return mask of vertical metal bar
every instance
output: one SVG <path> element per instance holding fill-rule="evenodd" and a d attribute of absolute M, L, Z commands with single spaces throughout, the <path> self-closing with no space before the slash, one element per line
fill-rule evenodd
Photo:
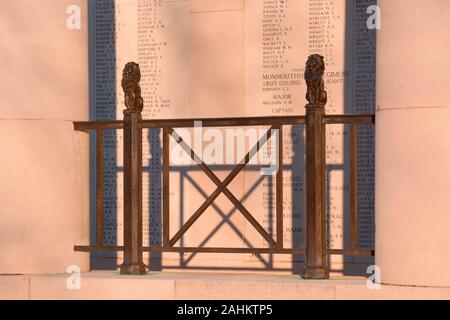
<path fill-rule="evenodd" d="M 170 154 L 169 149 L 169 128 L 165 127 L 163 129 L 163 247 L 169 247 L 170 237 L 170 167 L 169 158 Z"/>
<path fill-rule="evenodd" d="M 145 273 L 146 268 L 143 262 L 142 253 L 142 129 L 138 127 L 141 120 L 141 114 L 133 113 L 126 113 L 124 117 L 124 179 L 124 262 L 121 267 L 121 274 L 140 274 Z"/>
<path fill-rule="evenodd" d="M 124 92 L 126 111 L 124 109 L 123 132 L 124 192 L 124 261 L 120 268 L 121 274 L 130 274 L 134 275 L 146 273 L 146 267 L 143 261 L 142 253 L 143 249 L 142 240 L 143 236 L 142 223 L 142 131 L 140 125 L 142 118 L 141 114 L 144 104 L 139 83 L 141 78 L 141 72 L 138 64 L 131 62 L 127 63 L 123 71 L 123 76 L 121 84 Z"/>
<path fill-rule="evenodd" d="M 350 220 L 351 242 L 351 251 L 358 249 L 358 209 L 357 186 L 357 125 L 352 124 L 350 130 Z"/>
<path fill-rule="evenodd" d="M 327 93 L 324 89 L 324 84 L 323 77 L 325 66 L 322 56 L 316 54 L 309 57 L 305 68 L 305 79 L 307 86 L 307 92 L 306 97 L 309 103 L 306 106 L 306 211 L 306 266 L 303 277 L 309 279 L 325 279 L 329 278 L 329 272 L 327 248 L 326 211 L 325 201 L 326 193 L 326 181 L 325 177 L 326 159 L 326 130 L 324 122 L 325 112 L 325 107 L 327 100 Z"/>
<path fill-rule="evenodd" d="M 280 249 L 284 247 L 284 237 L 283 230 L 284 232 L 283 221 L 283 174 L 283 126 L 281 125 L 274 128 L 278 129 L 278 139 L 276 142 L 278 145 L 277 151 L 278 151 L 277 157 L 277 162 L 276 189 L 276 221 L 277 247 Z"/>
<path fill-rule="evenodd" d="M 306 113 L 306 211 L 306 247 L 306 267 L 304 277 L 314 279 L 321 279 L 328 278 L 329 274 L 327 262 L 326 247 L 326 239 L 325 184 L 325 126 L 322 122 L 324 114 L 324 108 L 316 106 L 308 106 Z"/>
<path fill-rule="evenodd" d="M 104 129 L 97 129 L 96 132 L 96 244 L 99 248 L 104 246 Z"/>

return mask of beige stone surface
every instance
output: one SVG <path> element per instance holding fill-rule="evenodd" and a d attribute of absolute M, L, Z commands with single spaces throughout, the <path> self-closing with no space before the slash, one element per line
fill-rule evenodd
<path fill-rule="evenodd" d="M 201 12 L 216 11 L 223 11 L 242 10 L 246 1 L 247 0 L 188 0 L 190 7 L 190 11 L 193 13 Z"/>
<path fill-rule="evenodd" d="M 2 183 L 0 187 L 0 201 L 2 205 L 0 211 L 0 274 L 65 272 L 68 266 L 77 265 L 85 271 L 88 266 L 88 257 L 81 253 L 73 253 L 73 244 L 88 241 L 89 223 L 88 152 L 88 137 L 74 134 L 72 121 L 10 121 L 2 120 L 0 124 L 0 172 Z"/>
<path fill-rule="evenodd" d="M 13 275 L 9 276 L 2 275 L 0 278 L 0 300 L 24 300 L 29 299 L 29 285 L 30 281 L 28 277 L 26 276 Z"/>
<path fill-rule="evenodd" d="M 399 0 L 395 1 L 380 1 L 382 12 L 382 26 L 378 38 L 377 99 L 378 106 L 376 140 L 376 262 L 381 269 L 381 282 L 391 284 L 433 286 L 450 286 L 450 252 L 448 246 L 450 242 L 450 192 L 448 187 L 450 183 L 450 122 L 450 92 L 446 89 L 450 84 L 450 65 L 447 54 L 449 49 L 448 34 L 450 19 L 445 13 L 450 10 L 450 2 L 436 0 L 425 3 Z M 408 5 L 408 11 L 401 12 Z"/>
<path fill-rule="evenodd" d="M 66 283 L 67 279 L 67 275 L 38 276 L 30 278 L 29 297 L 36 300 L 59 299 L 91 299 L 108 300 L 127 299 L 136 300 L 149 299 L 156 300 L 173 299 L 175 290 L 175 281 L 162 279 L 153 279 L 147 282 L 140 277 L 127 277 L 119 276 L 118 273 L 111 275 L 98 275 L 81 274 L 81 286 L 80 290 L 73 290 L 67 289 Z"/>
<path fill-rule="evenodd" d="M 35 119 L 86 120 L 89 112 L 87 105 L 88 101 L 88 57 L 87 44 L 88 40 L 87 13 L 87 0 L 42 0 L 36 1 L 22 0 L 0 1 L 0 38 L 2 39 L 0 47 L 0 69 L 4 75 L 0 78 L 0 93 L 2 97 L 0 107 L 0 119 Z M 69 16 L 66 12 L 69 5 L 77 5 L 81 11 L 81 30 L 70 30 L 65 26 Z"/>
<path fill-rule="evenodd" d="M 381 268 L 381 278 L 384 283 L 439 286 L 450 285 L 450 257 L 447 245 L 450 241 L 450 207 L 449 203 L 450 193 L 448 186 L 450 182 L 450 143 L 447 138 L 450 133 L 450 108 L 436 110 L 423 108 L 419 110 L 409 109 L 377 112 L 377 156 L 376 205 L 377 209 L 376 222 L 377 227 L 376 242 L 376 262 Z"/>
<path fill-rule="evenodd" d="M 202 12 L 190 15 L 190 87 L 189 116 L 206 118 L 244 116 L 244 56 L 244 12 L 240 10 L 233 10 L 229 8 L 225 11 Z"/>
<path fill-rule="evenodd" d="M 0 204 L 0 274 L 8 274 L 65 272 L 68 266 L 77 265 L 83 270 L 89 270 L 88 256 L 73 252 L 74 243 L 89 241 L 89 155 L 87 135 L 75 133 L 72 120 L 89 120 L 88 93 L 87 0 L 37 1 L 18 0 L 14 1 L 2 1 L 0 5 L 0 37 L 2 41 L 0 53 L 0 68 L 4 75 L 0 80 L 0 145 Z M 69 16 L 67 10 L 72 4 L 80 8 L 81 30 L 70 30 L 65 26 Z M 23 278 L 18 285 L 23 288 Z"/>
<path fill-rule="evenodd" d="M 50 275 L 0 277 L 0 299 L 61 299 L 65 300 L 70 299 L 124 299 L 163 300 L 167 299 L 186 300 L 229 300 L 233 299 L 258 300 L 307 300 L 311 299 L 328 300 L 336 300 L 349 299 L 353 300 L 368 299 L 388 300 L 393 299 L 409 299 L 446 300 L 450 299 L 450 288 L 432 288 L 382 285 L 380 289 L 367 289 L 365 278 L 336 278 L 329 280 L 303 280 L 296 276 L 280 275 L 269 273 L 214 273 L 168 272 L 160 273 L 154 272 L 144 276 L 121 276 L 116 272 L 90 272 L 81 274 L 80 290 L 69 290 L 66 285 L 68 274 Z"/>
<path fill-rule="evenodd" d="M 424 2 L 417 1 L 413 2 L 406 0 L 380 0 L 379 4 L 381 8 L 382 20 L 382 28 L 378 32 L 377 41 L 378 60 L 377 77 L 377 103 L 379 109 L 406 108 L 440 108 L 449 106 L 449 97 L 448 84 L 450 80 L 450 65 L 447 54 L 450 50 L 450 42 L 446 41 L 450 28 L 450 16 L 446 13 L 450 12 L 450 2 L 443 0 L 435 0 Z"/>

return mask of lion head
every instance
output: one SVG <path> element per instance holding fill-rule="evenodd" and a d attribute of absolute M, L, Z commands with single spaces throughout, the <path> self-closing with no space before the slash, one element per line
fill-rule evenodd
<path fill-rule="evenodd" d="M 324 73 L 325 69 L 324 57 L 318 54 L 314 54 L 309 56 L 307 62 L 306 61 L 305 76 L 305 80 L 309 82 L 309 81 L 313 81 L 318 79 L 322 77 Z"/>
<path fill-rule="evenodd" d="M 124 90 L 132 88 L 136 86 L 140 82 L 141 78 L 141 74 L 139 66 L 139 64 L 132 62 L 128 62 L 130 63 L 127 63 L 123 71 L 122 83 L 122 87 Z"/>

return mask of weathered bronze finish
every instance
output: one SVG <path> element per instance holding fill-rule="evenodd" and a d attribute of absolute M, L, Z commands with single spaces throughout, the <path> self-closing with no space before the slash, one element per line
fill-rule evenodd
<path fill-rule="evenodd" d="M 104 246 L 104 182 L 104 129 L 100 129 L 96 131 L 96 246 Z"/>
<path fill-rule="evenodd" d="M 273 127 L 278 130 L 278 160 L 278 168 L 276 176 L 276 233 L 277 239 L 276 241 L 278 249 L 284 249 L 284 239 L 283 206 L 284 201 L 283 190 L 283 169 L 284 165 L 283 154 L 283 125 Z"/>
<path fill-rule="evenodd" d="M 319 55 L 311 55 L 308 59 L 305 70 L 305 78 L 307 86 L 307 91 L 306 98 L 309 102 L 306 106 L 306 129 L 305 133 L 306 139 L 306 266 L 303 277 L 313 279 L 325 279 L 329 277 L 328 258 L 326 244 L 326 216 L 325 197 L 326 193 L 325 178 L 326 153 L 325 138 L 325 125 L 323 122 L 325 111 L 324 107 L 327 101 L 327 93 L 324 88 L 323 76 L 325 69 L 323 57 Z"/>
<path fill-rule="evenodd" d="M 321 55 L 311 55 L 306 63 L 305 78 L 307 85 L 307 96 L 306 116 L 233 118 L 175 119 L 142 120 L 143 101 L 139 84 L 140 76 L 139 64 L 129 62 L 124 69 L 122 83 L 125 95 L 124 121 L 74 122 L 75 130 L 86 132 L 92 130 L 97 133 L 96 202 L 96 246 L 74 246 L 76 251 L 88 252 L 105 251 L 124 251 L 124 262 L 121 268 L 121 274 L 143 274 L 146 270 L 142 257 L 142 252 L 180 252 L 278 254 L 306 254 L 306 266 L 303 277 L 310 279 L 325 279 L 329 277 L 329 255 L 364 256 L 374 255 L 374 250 L 366 250 L 358 248 L 357 175 L 357 126 L 361 124 L 373 124 L 376 120 L 374 115 L 325 115 L 325 106 L 327 99 L 323 78 L 325 64 Z M 325 180 L 326 151 L 325 130 L 327 124 L 345 124 L 350 126 L 350 233 L 351 245 L 350 249 L 327 249 L 325 196 L 326 190 Z M 265 138 L 261 139 L 223 181 L 206 165 L 183 139 L 175 134 L 174 128 L 194 127 L 196 121 L 202 121 L 203 127 L 248 126 L 271 126 Z M 238 175 L 271 136 L 274 130 L 278 130 L 279 168 L 276 177 L 276 240 L 267 232 L 228 188 L 233 179 Z M 283 125 L 305 125 L 306 155 L 306 238 L 306 248 L 286 248 L 283 241 Z M 269 244 L 268 248 L 230 248 L 178 247 L 174 246 L 222 192 L 226 196 Z M 171 136 L 191 157 L 216 186 L 215 190 L 183 226 L 170 239 L 169 220 L 170 212 L 169 191 L 169 140 Z M 142 132 L 143 128 L 163 128 L 163 242 L 162 246 L 143 247 L 142 242 Z M 105 246 L 103 239 L 104 181 L 103 136 L 106 129 L 124 129 L 124 246 Z"/>
<path fill-rule="evenodd" d="M 125 116 L 130 113 L 141 114 L 143 109 L 143 105 L 144 101 L 141 95 L 141 88 L 139 83 L 141 79 L 141 74 L 140 69 L 138 64 L 133 62 L 128 62 L 123 71 L 123 76 L 121 84 L 124 92 L 125 99 L 124 104 L 125 102 L 126 109 L 124 112 Z"/>
<path fill-rule="evenodd" d="M 308 57 L 306 64 L 304 77 L 307 85 L 307 89 L 306 98 L 310 106 L 324 106 L 327 102 L 327 93 L 324 88 L 324 82 L 323 77 L 325 69 L 324 57 L 317 54 L 314 54 Z"/>
<path fill-rule="evenodd" d="M 120 269 L 121 274 L 142 274 L 146 273 L 146 267 L 143 262 L 142 253 L 142 145 L 142 130 L 139 126 L 139 122 L 142 121 L 141 113 L 143 109 L 143 100 L 139 83 L 140 79 L 140 74 L 139 65 L 131 62 L 126 65 L 123 73 L 122 86 L 124 90 L 126 111 L 124 109 L 124 134 L 123 138 L 124 156 L 124 261 Z"/>

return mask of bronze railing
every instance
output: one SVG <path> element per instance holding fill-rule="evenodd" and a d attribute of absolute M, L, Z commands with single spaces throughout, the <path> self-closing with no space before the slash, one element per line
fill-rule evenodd
<path fill-rule="evenodd" d="M 303 278 L 324 279 L 329 278 L 329 255 L 334 254 L 350 256 L 367 256 L 374 255 L 373 250 L 366 250 L 359 248 L 358 241 L 357 131 L 359 125 L 375 123 L 375 115 L 325 115 L 326 93 L 323 86 L 323 75 L 324 69 L 323 58 L 314 54 L 308 60 L 305 73 L 305 79 L 308 87 L 306 112 L 305 116 L 228 118 L 142 120 L 141 113 L 143 106 L 139 85 L 140 73 L 138 64 L 130 63 L 125 67 L 122 83 L 125 94 L 125 102 L 124 121 L 75 122 L 75 130 L 85 132 L 96 131 L 96 241 L 94 246 L 75 246 L 76 251 L 92 252 L 97 251 L 124 251 L 124 260 L 121 270 L 121 274 L 141 274 L 146 272 L 146 267 L 143 261 L 143 252 L 177 252 L 278 254 L 306 254 L 306 267 L 303 274 Z M 345 124 L 350 126 L 350 237 L 351 247 L 347 249 L 331 249 L 327 247 L 326 216 L 326 183 L 325 179 L 326 163 L 325 155 L 326 145 L 325 136 L 326 126 L 331 124 Z M 287 248 L 283 242 L 283 127 L 290 125 L 305 125 L 306 157 L 306 248 Z M 272 237 L 228 188 L 231 183 L 269 139 L 273 130 L 278 130 L 278 170 L 276 174 L 276 240 Z M 174 128 L 192 128 L 200 120 L 203 127 L 270 126 L 265 135 L 234 168 L 225 179 L 221 180 L 181 137 L 174 133 Z M 221 194 L 225 195 L 267 242 L 270 247 L 264 248 L 184 247 L 175 246 L 187 231 L 213 203 Z M 190 156 L 199 167 L 217 187 L 199 208 L 172 237 L 170 237 L 169 164 L 169 144 L 171 136 Z M 142 235 L 142 129 L 162 128 L 162 176 L 162 246 L 143 246 Z M 120 129 L 124 131 L 124 246 L 104 245 L 104 135 L 106 129 Z"/>

